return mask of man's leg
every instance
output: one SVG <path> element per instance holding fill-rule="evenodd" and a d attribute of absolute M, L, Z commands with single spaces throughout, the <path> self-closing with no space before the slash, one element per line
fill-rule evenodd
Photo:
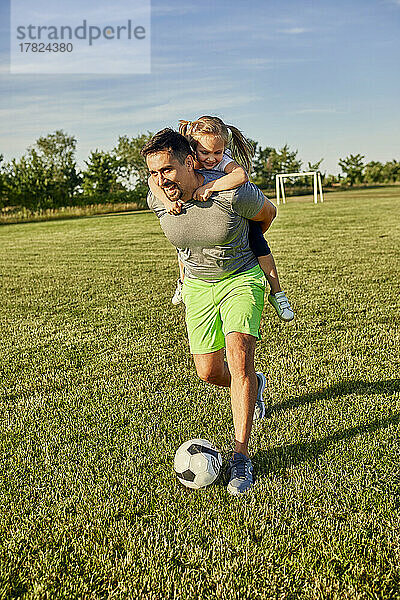
<path fill-rule="evenodd" d="M 231 398 L 235 435 L 235 452 L 239 452 L 247 457 L 249 456 L 248 450 L 248 446 L 253 420 L 258 384 L 254 366 L 254 358 L 256 342 L 256 338 L 252 335 L 234 332 L 232 332 L 226 335 L 226 351 L 229 370 L 231 378 Z"/>
<path fill-rule="evenodd" d="M 224 349 L 211 353 L 194 355 L 194 360 L 198 376 L 204 381 L 215 385 L 231 388 L 231 400 L 235 433 L 235 451 L 248 456 L 248 443 L 252 425 L 258 385 L 254 365 L 254 357 L 256 341 L 256 337 L 246 334 L 231 332 L 226 337 L 226 349 L 228 364 L 224 361 Z"/>
<path fill-rule="evenodd" d="M 224 348 L 217 351 L 204 354 L 194 354 L 193 356 L 198 376 L 204 381 L 219 386 L 226 387 L 230 387 L 231 383 L 231 376 L 227 364 L 224 359 Z"/>
<path fill-rule="evenodd" d="M 211 297 L 206 299 L 206 290 L 199 289 L 195 295 L 186 294 L 187 321 L 189 337 L 197 371 L 200 378 L 212 384 L 231 388 L 231 397 L 235 434 L 235 450 L 228 466 L 229 482 L 227 488 L 229 493 L 238 496 L 248 491 L 254 484 L 253 469 L 248 451 L 248 446 L 253 418 L 263 418 L 253 413 L 256 403 L 265 410 L 262 396 L 265 385 L 265 376 L 255 373 L 254 364 L 255 343 L 259 336 L 259 329 L 262 310 L 264 303 L 265 281 L 262 271 L 258 265 L 248 271 L 227 277 L 213 286 Z M 196 310 L 196 304 L 207 300 L 213 310 L 208 310 L 201 328 L 199 326 L 199 315 L 202 311 Z M 210 338 L 209 347 L 220 347 L 217 351 L 207 352 L 205 341 Z M 224 360 L 223 342 L 226 346 L 227 364 Z M 196 353 L 195 349 L 205 348 L 205 352 Z"/>
<path fill-rule="evenodd" d="M 248 446 L 254 415 L 257 394 L 261 395 L 261 401 L 264 387 L 254 368 L 254 358 L 256 337 L 249 334 L 232 332 L 226 335 L 226 351 L 228 363 L 224 362 L 224 349 L 205 354 L 194 355 L 197 372 L 201 379 L 212 384 L 230 388 L 235 435 L 235 448 L 232 458 L 229 462 L 228 471 L 229 482 L 227 488 L 228 492 L 236 496 L 240 496 L 250 490 L 254 483 L 253 469 L 248 450 Z"/>

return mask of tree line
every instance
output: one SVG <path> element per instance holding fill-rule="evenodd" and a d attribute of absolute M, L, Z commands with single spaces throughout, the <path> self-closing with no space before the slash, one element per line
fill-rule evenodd
<path fill-rule="evenodd" d="M 96 149 L 90 153 L 83 169 L 79 169 L 76 162 L 76 138 L 59 130 L 38 139 L 19 160 L 13 159 L 7 164 L 0 153 L 0 208 L 17 207 L 33 211 L 91 204 L 130 202 L 136 203 L 138 207 L 145 206 L 147 190 L 147 169 L 139 150 L 150 136 L 150 132 L 133 137 L 120 136 L 115 147 L 109 152 Z M 343 174 L 339 176 L 322 174 L 325 185 L 339 184 L 352 186 L 363 183 L 371 184 L 400 182 L 400 162 L 393 160 L 384 164 L 376 161 L 364 163 L 364 156 L 352 154 L 338 161 Z M 298 151 L 290 149 L 287 144 L 280 149 L 262 146 L 253 141 L 255 149 L 252 180 L 263 189 L 274 189 L 276 173 L 302 171 L 302 162 L 298 156 Z M 319 171 L 323 159 L 313 163 L 307 162 L 306 171 Z M 299 185 L 299 181 L 294 179 L 287 184 L 294 187 Z"/>
<path fill-rule="evenodd" d="M 121 202 L 135 202 L 139 206 L 144 204 L 147 191 L 147 171 L 146 166 L 140 154 L 140 149 L 151 134 L 144 134 L 130 139 L 126 136 L 121 136 L 115 148 L 109 152 L 96 149 L 90 153 L 83 170 L 78 169 L 75 156 L 76 150 L 76 138 L 60 130 L 40 138 L 19 160 L 13 159 L 8 163 L 4 162 L 3 155 L 0 155 L 0 208 L 11 207 L 22 207 L 32 211 L 72 206 Z"/>

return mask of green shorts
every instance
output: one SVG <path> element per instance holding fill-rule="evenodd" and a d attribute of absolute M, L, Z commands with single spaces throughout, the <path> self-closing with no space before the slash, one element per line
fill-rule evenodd
<path fill-rule="evenodd" d="M 204 354 L 216 351 L 225 347 L 225 336 L 232 332 L 246 333 L 260 339 L 259 329 L 262 311 L 264 306 L 265 282 L 265 276 L 258 264 L 257 265 L 249 270 L 229 276 L 217 282 L 209 282 L 198 279 L 185 278 L 183 286 L 182 295 L 186 308 L 186 321 L 191 353 L 196 354 Z"/>

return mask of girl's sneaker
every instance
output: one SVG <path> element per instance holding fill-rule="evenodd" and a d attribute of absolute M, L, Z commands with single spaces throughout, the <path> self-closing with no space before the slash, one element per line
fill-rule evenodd
<path fill-rule="evenodd" d="M 178 279 L 174 295 L 171 300 L 173 305 L 177 305 L 182 302 L 182 287 L 183 283 L 182 283 L 181 279 Z"/>
<path fill-rule="evenodd" d="M 275 294 L 269 294 L 268 299 L 269 303 L 274 307 L 280 319 L 287 322 L 294 319 L 294 312 L 291 307 L 289 302 L 284 292 L 282 291 Z"/>

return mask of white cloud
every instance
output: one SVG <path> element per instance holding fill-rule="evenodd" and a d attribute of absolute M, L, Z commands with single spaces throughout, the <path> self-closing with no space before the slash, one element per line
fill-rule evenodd
<path fill-rule="evenodd" d="M 190 5 L 186 2 L 180 5 L 176 4 L 170 6 L 168 5 L 152 5 L 151 11 L 153 17 L 181 16 L 187 14 L 191 14 L 199 11 L 201 8 L 200 6 Z"/>
<path fill-rule="evenodd" d="M 178 64 L 173 57 L 163 56 L 157 56 L 152 58 L 152 71 L 155 73 L 163 70 L 161 69 L 172 68 L 178 72 L 178 73 L 183 71 L 192 70 L 198 69 L 199 63 L 195 61 L 188 60 L 186 59 Z"/>
<path fill-rule="evenodd" d="M 252 57 L 248 58 L 239 59 L 236 64 L 247 67 L 252 69 L 263 68 L 273 68 L 281 66 L 288 65 L 313 62 L 317 60 L 312 58 L 297 58 L 293 57 L 287 58 L 273 58 Z"/>
<path fill-rule="evenodd" d="M 305 28 L 299 27 L 293 27 L 291 28 L 283 29 L 279 30 L 279 33 L 281 33 L 289 35 L 298 35 L 309 32 L 310 30 Z"/>
<path fill-rule="evenodd" d="M 256 57 L 249 57 L 247 58 L 243 58 L 237 61 L 236 62 L 241 65 L 249 67 L 259 67 L 272 66 L 274 65 L 276 61 L 272 58 Z"/>
<path fill-rule="evenodd" d="M 132 2 L 132 0 L 114 0 L 112 4 L 112 10 L 110 10 L 110 4 L 104 0 L 88 0 L 84 3 L 80 0 L 69 0 L 67 4 L 57 3 L 49 3 L 49 0 L 37 0 L 34 4 L 29 0 L 15 0 L 11 5 L 11 16 L 19 19 L 21 16 L 23 22 L 28 15 L 32 23 L 39 22 L 43 25 L 46 23 L 67 25 L 85 19 L 96 24 L 95 21 L 109 21 L 117 18 L 121 20 L 131 18 L 136 18 L 147 14 L 150 6 L 150 2 Z"/>
<path fill-rule="evenodd" d="M 277 30 L 271 20 L 263 14 L 260 14 L 256 20 L 243 19 L 243 21 L 235 22 L 222 19 L 217 22 L 210 22 L 197 36 L 196 41 L 202 44 L 206 41 L 211 43 L 213 50 L 222 48 L 226 53 L 226 49 L 235 49 L 242 48 L 248 51 L 249 45 L 255 42 L 260 42 L 265 43 L 269 40 L 275 40 Z"/>
<path fill-rule="evenodd" d="M 293 114 L 332 114 L 341 113 L 345 112 L 343 110 L 332 107 L 313 107 L 309 108 L 299 109 L 291 112 L 293 112 Z"/>

